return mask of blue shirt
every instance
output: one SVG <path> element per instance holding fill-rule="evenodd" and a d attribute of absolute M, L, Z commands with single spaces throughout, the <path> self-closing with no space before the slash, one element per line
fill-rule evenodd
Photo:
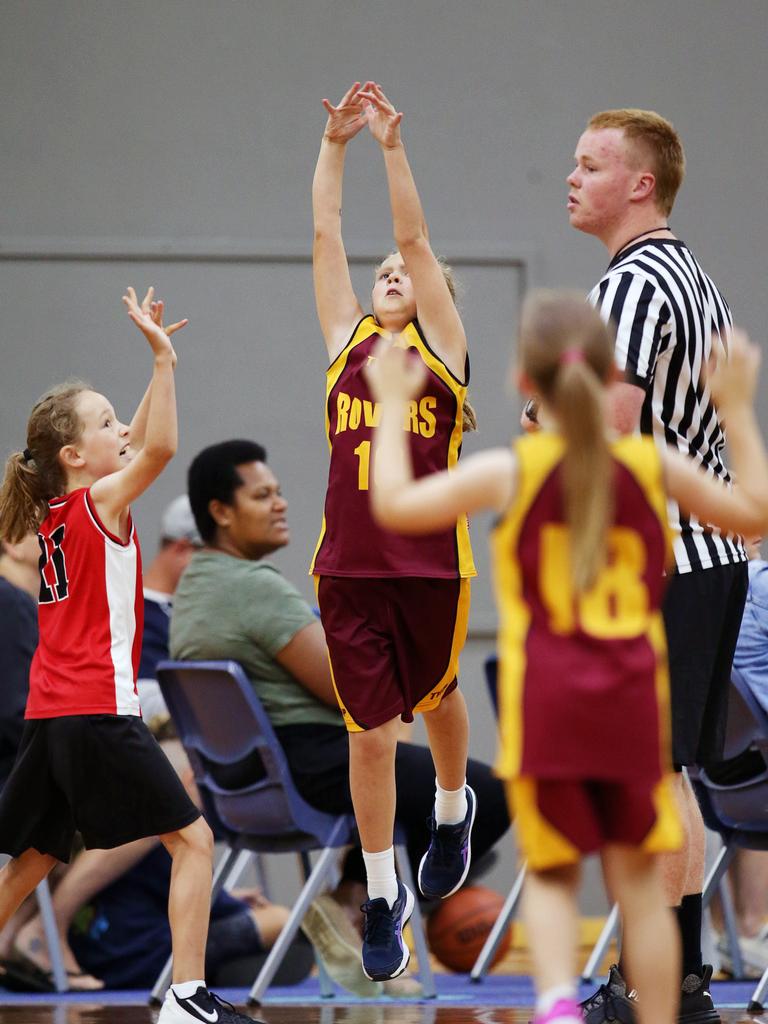
<path fill-rule="evenodd" d="M 748 562 L 749 587 L 733 663 L 734 667 L 740 671 L 751 691 L 768 714 L 768 562 L 755 559 Z"/>

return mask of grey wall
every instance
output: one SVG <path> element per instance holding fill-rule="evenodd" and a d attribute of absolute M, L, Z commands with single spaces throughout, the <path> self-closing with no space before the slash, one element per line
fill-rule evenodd
<path fill-rule="evenodd" d="M 266 444 L 291 502 L 293 543 L 279 563 L 312 596 L 305 573 L 319 521 L 326 454 L 322 426 L 324 352 L 313 310 L 308 259 L 311 231 L 309 187 L 324 120 L 320 98 L 338 98 L 354 77 L 379 79 L 405 114 L 403 130 L 436 247 L 456 263 L 465 284 L 464 308 L 473 359 L 473 393 L 483 430 L 467 447 L 506 441 L 517 420 L 502 388 L 520 290 L 531 283 L 590 287 L 606 263 L 600 244 L 569 229 L 564 204 L 575 142 L 589 114 L 600 108 L 628 105 L 656 108 L 674 121 L 685 142 L 690 169 L 671 221 L 725 290 L 738 320 L 762 338 L 767 318 L 762 246 L 766 233 L 765 169 L 768 165 L 767 61 L 768 5 L 764 0 L 475 0 L 391 0 L 384 4 L 287 0 L 2 0 L 0 7 L 0 337 L 2 383 L 0 445 L 5 451 L 23 445 L 26 416 L 34 398 L 55 380 L 72 373 L 91 378 L 128 418 L 149 371 L 147 347 L 121 313 L 123 286 L 155 283 L 173 315 L 189 315 L 192 324 L 179 339 L 180 452 L 174 464 L 136 509 L 148 555 L 161 509 L 184 485 L 185 466 L 199 446 L 231 435 L 252 435 Z M 389 249 L 391 233 L 382 162 L 371 139 L 362 136 L 349 149 L 344 228 L 361 290 L 369 288 L 368 263 Z M 494 625 L 486 572 L 477 589 L 473 625 L 483 630 Z M 483 719 L 473 741 L 477 751 L 489 751 L 491 725 Z M 477 553 L 484 564 L 484 521 L 475 528 Z"/>

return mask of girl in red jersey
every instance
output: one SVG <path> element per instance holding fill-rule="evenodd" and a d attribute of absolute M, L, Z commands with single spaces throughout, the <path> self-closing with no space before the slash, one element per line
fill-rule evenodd
<path fill-rule="evenodd" d="M 364 906 L 363 970 L 372 981 L 397 977 L 407 966 L 409 955 L 401 930 L 413 910 L 414 894 L 396 878 L 393 845 L 396 794 L 394 762 L 400 720 L 411 721 L 415 710 L 423 713 L 436 771 L 437 792 L 429 846 L 419 868 L 419 885 L 425 896 L 444 897 L 459 888 L 471 864 L 470 835 L 475 813 L 475 795 L 466 784 L 468 722 L 465 704 L 456 682 L 458 656 L 466 634 L 470 576 L 475 575 L 465 516 L 416 541 L 384 531 L 371 520 L 368 496 L 372 429 L 378 415 L 363 373 L 380 338 L 408 349 L 426 368 L 425 384 L 409 405 L 406 426 L 418 475 L 456 464 L 464 426 L 468 364 L 465 334 L 443 268 L 430 248 L 420 202 L 400 136 L 401 118 L 376 83 L 354 84 L 336 108 L 324 99 L 328 117 L 313 183 L 314 240 L 313 261 L 317 311 L 331 362 L 327 372 L 326 425 L 331 456 L 323 526 L 312 566 L 337 696 L 349 733 L 351 794 L 365 858 L 369 900 Z M 345 146 L 366 124 L 382 150 L 389 188 L 397 250 L 377 269 L 372 296 L 373 315 L 365 316 L 352 285 L 339 225 Z"/>
<path fill-rule="evenodd" d="M 768 525 L 768 460 L 752 408 L 760 350 L 737 332 L 730 355 L 707 383 L 726 420 L 738 484 L 731 490 L 673 450 L 658 452 L 651 438 L 609 436 L 604 413 L 605 389 L 614 376 L 613 339 L 597 313 L 576 294 L 548 292 L 531 295 L 523 307 L 518 383 L 524 392 L 540 394 L 542 431 L 516 441 L 511 449 L 490 450 L 470 458 L 454 471 L 414 480 L 402 427 L 403 403 L 422 387 L 420 369 L 396 352 L 383 353 L 368 370 L 372 391 L 383 408 L 374 443 L 373 512 L 387 528 L 415 534 L 440 528 L 459 515 L 490 507 L 499 514 L 493 544 L 500 623 L 500 748 L 497 770 L 508 782 L 521 847 L 530 867 L 523 906 L 539 993 L 535 1024 L 574 1024 L 584 1020 L 573 981 L 578 917 L 576 894 L 580 857 L 599 850 L 608 887 L 619 900 L 625 925 L 624 950 L 633 982 L 642 994 L 635 1008 L 641 1024 L 672 1024 L 677 1018 L 679 939 L 656 872 L 654 854 L 677 847 L 682 832 L 667 777 L 670 770 L 666 646 L 660 610 L 664 568 L 671 551 L 667 530 L 666 495 L 705 521 L 736 533 L 762 534 Z"/>
<path fill-rule="evenodd" d="M 68 862 L 75 830 L 80 832 L 87 848 L 110 848 L 158 834 L 174 861 L 168 908 L 174 953 L 173 981 L 158 1019 L 161 1024 L 215 1020 L 223 1022 L 251 1022 L 208 991 L 202 978 L 210 902 L 213 840 L 210 830 L 141 718 L 136 686 L 143 620 L 141 557 L 129 506 L 158 476 L 177 449 L 177 424 L 174 380 L 175 354 L 169 337 L 188 321 L 162 328 L 163 303 L 152 301 L 152 288 L 140 306 L 132 288 L 123 299 L 130 317 L 146 337 L 153 355 L 153 377 L 129 427 L 120 422 L 107 398 L 79 382 L 68 382 L 49 392 L 34 407 L 28 425 L 26 449 L 9 457 L 0 495 L 0 536 L 15 542 L 30 530 L 37 530 L 40 544 L 39 645 L 32 662 L 25 729 L 16 762 L 0 796 L 0 850 L 13 857 L 0 873 L 0 928 L 59 860 Z"/>

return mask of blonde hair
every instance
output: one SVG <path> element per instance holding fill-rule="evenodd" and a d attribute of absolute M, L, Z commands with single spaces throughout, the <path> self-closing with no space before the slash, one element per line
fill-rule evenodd
<path fill-rule="evenodd" d="M 612 333 L 595 311 L 578 292 L 539 290 L 530 294 L 523 303 L 519 341 L 521 367 L 535 388 L 554 413 L 565 441 L 562 475 L 565 515 L 570 531 L 571 566 L 572 582 L 578 593 L 592 586 L 605 561 L 606 536 L 613 517 L 613 463 L 607 440 L 604 406 L 604 388 L 612 373 L 614 362 Z"/>
<path fill-rule="evenodd" d="M 6 461 L 4 478 L 0 490 L 0 537 L 13 543 L 19 542 L 27 533 L 36 531 L 48 512 L 47 502 L 51 498 L 63 493 L 66 487 L 66 476 L 58 455 L 62 448 L 77 441 L 81 434 L 83 425 L 76 408 L 79 395 L 91 387 L 80 380 L 69 380 L 50 390 L 37 401 L 30 415 L 27 428 L 26 450 L 12 453 Z"/>
<path fill-rule="evenodd" d="M 453 270 L 444 257 L 438 255 L 436 259 L 442 273 L 452 300 L 458 306 L 457 299 L 460 289 Z M 478 431 L 478 420 L 476 411 L 467 397 L 464 397 L 462 409 L 462 433 Z M 387 255 L 374 270 L 377 275 L 379 269 L 386 260 L 400 254 L 395 250 Z"/>
<path fill-rule="evenodd" d="M 591 116 L 587 129 L 617 128 L 623 130 L 625 137 L 643 151 L 643 156 L 650 159 L 656 181 L 655 198 L 659 209 L 668 216 L 671 212 L 677 193 L 683 181 L 685 170 L 685 157 L 681 140 L 672 123 L 654 111 L 631 108 L 623 108 L 599 112 Z"/>

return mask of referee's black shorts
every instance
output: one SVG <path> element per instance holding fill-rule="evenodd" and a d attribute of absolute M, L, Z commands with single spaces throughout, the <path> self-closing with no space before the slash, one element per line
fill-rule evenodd
<path fill-rule="evenodd" d="M 166 756 L 140 717 L 97 714 L 27 721 L 13 769 L 0 794 L 0 851 L 17 857 L 30 847 L 68 863 L 75 832 L 79 831 L 87 848 L 110 849 L 141 838 L 178 831 L 194 822 L 200 815 Z"/>
<path fill-rule="evenodd" d="M 748 587 L 747 563 L 717 566 L 671 577 L 665 595 L 663 610 L 668 642 L 671 696 L 673 761 L 677 767 L 688 765 L 706 766 L 722 760 L 727 717 L 730 675 Z"/>

